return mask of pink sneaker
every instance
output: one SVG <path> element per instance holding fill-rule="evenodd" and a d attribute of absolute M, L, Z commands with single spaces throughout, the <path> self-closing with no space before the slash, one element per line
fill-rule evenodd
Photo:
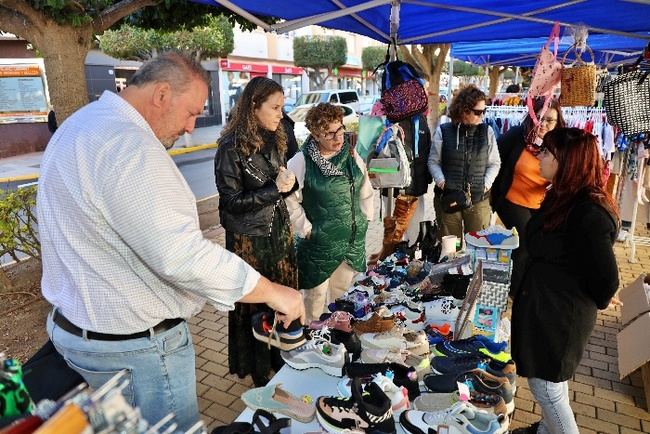
<path fill-rule="evenodd" d="M 350 313 L 343 311 L 335 311 L 330 317 L 324 320 L 320 321 L 315 320 L 310 322 L 309 327 L 311 329 L 317 330 L 326 327 L 331 329 L 335 329 L 349 333 L 353 332 L 351 321 L 354 317 Z"/>

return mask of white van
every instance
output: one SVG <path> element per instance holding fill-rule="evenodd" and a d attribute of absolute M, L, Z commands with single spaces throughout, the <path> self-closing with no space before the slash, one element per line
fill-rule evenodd
<path fill-rule="evenodd" d="M 296 108 L 302 105 L 311 104 L 317 104 L 323 102 L 327 102 L 337 104 L 345 104 L 350 106 L 357 112 L 359 112 L 360 106 L 359 102 L 360 98 L 356 90 L 348 89 L 344 90 L 338 89 L 333 89 L 329 90 L 313 91 L 302 93 L 294 105 Z"/>

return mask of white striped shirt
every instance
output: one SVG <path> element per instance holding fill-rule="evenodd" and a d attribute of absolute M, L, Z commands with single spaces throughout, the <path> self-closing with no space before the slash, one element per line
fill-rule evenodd
<path fill-rule="evenodd" d="M 171 158 L 146 121 L 129 103 L 115 93 L 105 92 L 100 99 L 80 109 L 62 124 L 49 143 L 42 159 L 37 205 L 43 264 L 42 292 L 45 297 L 78 327 L 102 333 L 127 334 L 143 331 L 167 318 L 188 318 L 200 311 L 206 299 L 222 310 L 229 309 L 256 285 L 260 275 L 240 258 L 204 238 L 200 229 L 195 197 Z"/>

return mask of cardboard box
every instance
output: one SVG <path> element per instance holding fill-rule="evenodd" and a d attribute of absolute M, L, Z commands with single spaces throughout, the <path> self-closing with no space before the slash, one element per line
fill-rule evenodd
<path fill-rule="evenodd" d="M 650 284 L 650 275 L 641 274 L 636 280 L 621 290 L 619 292 L 618 297 L 623 304 L 621 308 L 621 320 L 624 327 L 634 320 L 640 315 L 650 311 L 650 299 L 644 288 L 644 281 Z"/>
<path fill-rule="evenodd" d="M 618 357 L 619 373 L 621 379 L 625 377 L 650 361 L 650 335 L 647 330 L 650 330 L 650 311 L 639 317 L 617 334 Z"/>

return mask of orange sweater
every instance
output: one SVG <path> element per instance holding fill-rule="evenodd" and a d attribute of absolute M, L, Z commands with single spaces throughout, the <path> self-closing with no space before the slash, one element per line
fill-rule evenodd
<path fill-rule="evenodd" d="M 545 194 L 549 182 L 541 176 L 539 161 L 532 153 L 524 149 L 521 154 L 515 166 L 512 184 L 506 196 L 507 200 L 517 205 L 532 209 L 539 209 Z"/>

